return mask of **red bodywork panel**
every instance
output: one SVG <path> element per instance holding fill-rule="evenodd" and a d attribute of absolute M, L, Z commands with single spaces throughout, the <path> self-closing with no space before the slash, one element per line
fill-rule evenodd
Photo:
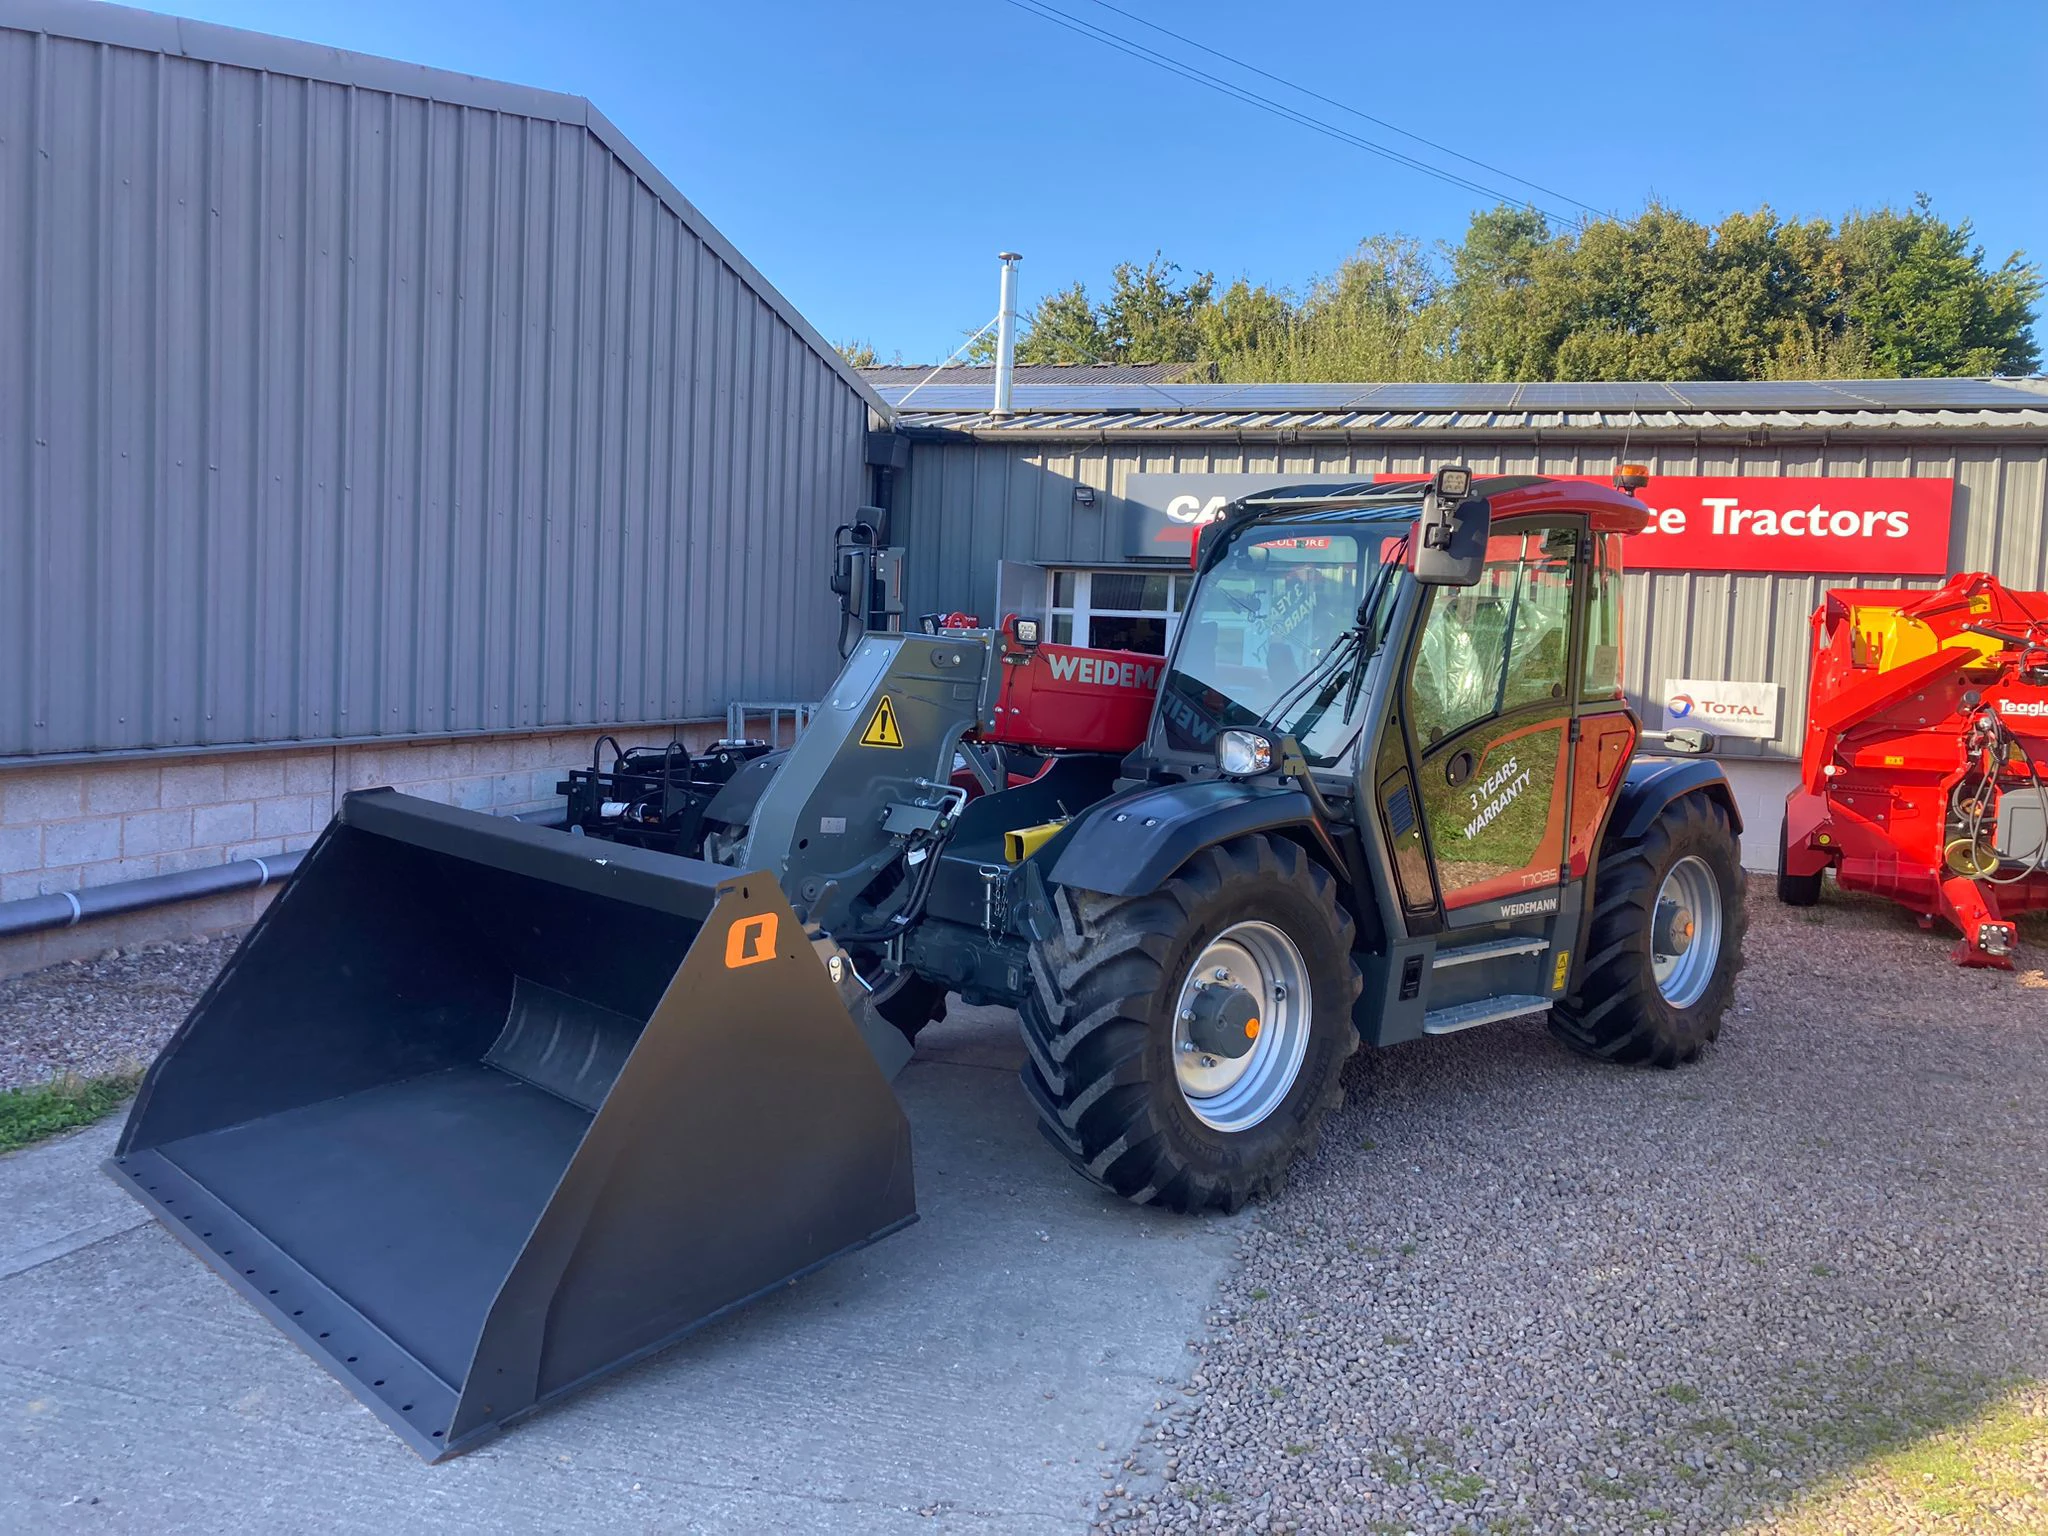
<path fill-rule="evenodd" d="M 1001 678 L 991 727 L 976 734 L 981 741 L 1016 747 L 1121 754 L 1132 750 L 1144 741 L 1165 665 L 1163 656 L 1047 644 L 1028 649 L 1016 646 L 1005 633 L 996 655 Z"/>
<path fill-rule="evenodd" d="M 2033 796 L 2027 767 L 2048 778 L 2048 594 L 2010 592 L 1988 574 L 1964 574 L 1933 591 L 1833 589 L 1813 618 L 1813 660 L 1801 786 L 1787 798 L 1785 872 L 1802 877 L 1832 867 L 1841 886 L 1886 896 L 1927 917 L 1939 914 L 1963 933 L 1953 957 L 1961 964 L 2009 967 L 2016 913 L 2048 909 L 2048 871 L 1996 870 L 1994 879 L 1971 878 L 1952 867 L 1948 856 L 1959 840 L 1968 848 L 1967 827 L 1957 819 L 1957 798 L 1975 799 L 1987 778 L 1995 785 L 1991 812 L 2013 795 Z M 1977 648 L 1956 648 L 1973 623 L 2030 639 L 2028 647 L 1985 641 Z M 1885 610 L 1893 610 L 1906 624 L 1885 623 Z"/>
<path fill-rule="evenodd" d="M 1583 878 L 1592 865 L 1606 812 L 1619 791 L 1637 743 L 1639 725 L 1633 714 L 1625 711 L 1584 716 L 1581 721 L 1582 735 L 1574 761 L 1571 799 L 1572 824 L 1569 863 L 1571 879 Z"/>

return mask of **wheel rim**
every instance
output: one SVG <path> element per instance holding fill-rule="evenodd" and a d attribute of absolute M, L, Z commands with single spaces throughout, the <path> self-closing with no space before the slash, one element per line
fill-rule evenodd
<path fill-rule="evenodd" d="M 1258 920 L 1232 924 L 1209 942 L 1181 982 L 1174 1009 L 1173 1059 L 1178 1086 L 1188 1107 L 1206 1126 L 1229 1133 L 1247 1130 L 1267 1119 L 1284 1101 L 1299 1075 L 1310 1040 L 1313 1000 L 1305 962 L 1296 944 L 1278 927 Z M 1217 986 L 1241 987 L 1256 1003 L 1258 1031 L 1245 1054 L 1234 1058 L 1201 1050 L 1191 1033 L 1193 1016 L 1204 989 Z"/>
<path fill-rule="evenodd" d="M 1660 887 L 1653 915 L 1651 953 L 1653 974 L 1661 996 L 1674 1008 L 1692 1007 L 1707 991 L 1717 967 L 1721 945 L 1723 906 L 1719 884 L 1711 868 L 1698 856 L 1686 856 L 1671 868 Z"/>

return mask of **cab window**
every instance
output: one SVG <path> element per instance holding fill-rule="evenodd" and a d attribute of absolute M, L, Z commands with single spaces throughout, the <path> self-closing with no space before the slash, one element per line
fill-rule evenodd
<path fill-rule="evenodd" d="M 1597 534 L 1587 606 L 1587 630 L 1579 698 L 1591 702 L 1615 700 L 1623 696 L 1622 647 L 1622 586 L 1621 535 Z"/>
<path fill-rule="evenodd" d="M 1495 535 L 1480 581 L 1469 589 L 1437 588 L 1411 673 L 1410 704 L 1419 742 L 1425 748 L 1489 717 L 1532 704 L 1563 699 L 1567 687 L 1572 594 L 1579 532 L 1565 528 Z"/>

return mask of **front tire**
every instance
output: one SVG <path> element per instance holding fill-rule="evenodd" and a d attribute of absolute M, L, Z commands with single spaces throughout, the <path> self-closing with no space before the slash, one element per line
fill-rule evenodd
<path fill-rule="evenodd" d="M 1723 806 L 1704 794 L 1684 795 L 1665 808 L 1640 840 L 1602 851 L 1587 949 L 1573 993 L 1551 1010 L 1551 1031 L 1573 1050 L 1618 1064 L 1672 1067 L 1696 1059 L 1719 1032 L 1740 966 L 1746 918 L 1738 844 Z"/>
<path fill-rule="evenodd" d="M 1021 1074 L 1047 1137 L 1086 1178 L 1128 1199 L 1180 1211 L 1233 1210 L 1278 1188 L 1295 1159 L 1313 1145 L 1324 1115 L 1342 1103 L 1341 1070 L 1359 1044 L 1351 1013 L 1363 981 L 1352 957 L 1353 923 L 1338 902 L 1334 880 L 1293 842 L 1252 835 L 1199 852 L 1156 892 L 1126 898 L 1060 887 L 1054 894 L 1060 931 L 1032 949 L 1032 988 L 1020 1010 L 1029 1057 Z M 1213 979 L 1251 1009 L 1250 1044 L 1239 1057 L 1209 1055 L 1189 1038 L 1190 999 Z"/>

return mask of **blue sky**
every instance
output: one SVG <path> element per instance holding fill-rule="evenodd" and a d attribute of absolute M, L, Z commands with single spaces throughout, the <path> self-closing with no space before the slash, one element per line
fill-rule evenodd
<path fill-rule="evenodd" d="M 1000 0 L 787 1 L 545 4 L 531 0 L 172 0 L 156 9 L 589 96 L 831 339 L 867 338 L 884 355 L 934 361 L 995 311 L 998 249 L 1019 249 L 1024 304 L 1079 277 L 1098 287 L 1116 261 L 1161 251 L 1184 267 L 1300 287 L 1375 232 L 1454 240 L 1481 197 L 1319 136 L 1093 44 Z M 1634 210 L 1653 196 L 1704 220 L 1767 202 L 1786 215 L 1831 216 L 1928 192 L 1943 215 L 1971 218 L 1995 262 L 2016 247 L 2048 259 L 2048 159 L 2040 93 L 2048 72 L 2048 4 L 1697 0 L 1693 3 L 1376 5 L 1277 0 L 1116 0 L 1119 5 L 1300 84 L 1601 209 Z M 1086 0 L 1047 3 L 1168 49 L 1185 50 Z M 1456 166 L 1395 135 L 1294 97 L 1300 107 L 1387 143 Z M 1513 187 L 1500 176 L 1461 165 L 1474 180 Z"/>

